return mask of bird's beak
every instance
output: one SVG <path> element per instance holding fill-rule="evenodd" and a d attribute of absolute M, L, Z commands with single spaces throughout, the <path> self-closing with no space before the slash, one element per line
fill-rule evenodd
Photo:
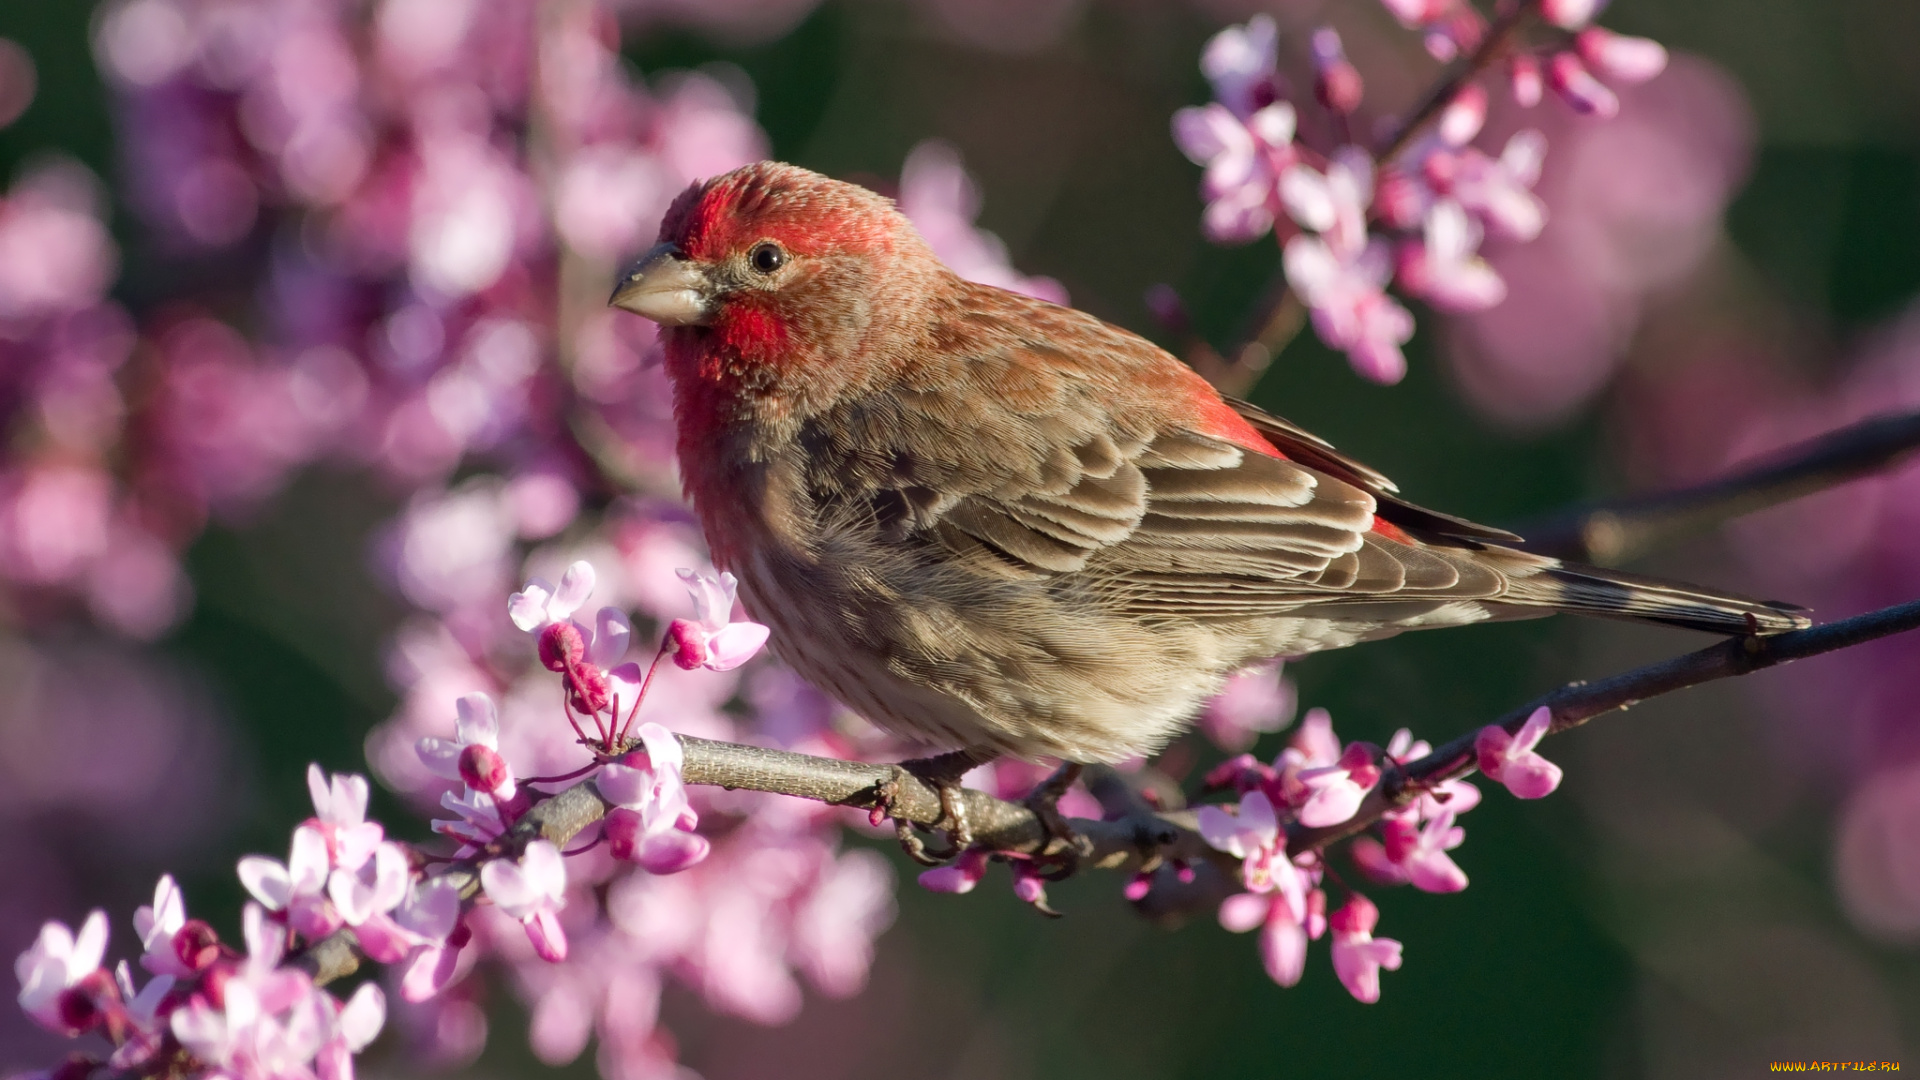
<path fill-rule="evenodd" d="M 690 259 L 674 244 L 661 242 L 624 269 L 610 299 L 610 305 L 635 313 L 664 325 L 702 325 L 711 313 L 714 289 L 705 266 Z"/>

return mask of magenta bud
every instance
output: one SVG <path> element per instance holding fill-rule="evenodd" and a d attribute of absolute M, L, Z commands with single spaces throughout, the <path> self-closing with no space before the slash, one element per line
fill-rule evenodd
<path fill-rule="evenodd" d="M 1013 891 L 1018 899 L 1027 904 L 1042 904 L 1046 898 L 1044 882 L 1037 874 L 1023 867 L 1015 865 Z"/>
<path fill-rule="evenodd" d="M 60 1024 L 68 1031 L 76 1034 L 88 1031 L 101 1022 L 103 1014 L 87 984 L 83 982 L 62 992 L 56 1002 Z"/>
<path fill-rule="evenodd" d="M 557 672 L 564 671 L 570 665 L 576 665 L 582 661 L 585 655 L 585 644 L 578 627 L 567 621 L 558 621 L 550 624 L 542 630 L 538 639 L 538 654 L 542 664 L 550 670 Z"/>
<path fill-rule="evenodd" d="M 1358 70 L 1351 64 L 1343 60 L 1328 67 L 1320 73 L 1315 85 L 1315 98 L 1325 107 L 1342 115 L 1349 115 L 1356 111 L 1361 103 L 1364 91 L 1363 79 Z"/>
<path fill-rule="evenodd" d="M 1355 894 L 1349 902 L 1329 917 L 1329 924 L 1336 933 L 1357 934 L 1370 934 L 1378 922 L 1379 914 L 1377 907 L 1363 895 Z"/>
<path fill-rule="evenodd" d="M 708 642 L 709 633 L 696 623 L 683 619 L 676 619 L 668 626 L 667 637 L 670 654 L 675 664 L 684 670 L 693 670 L 701 667 L 707 662 L 711 654 Z"/>
<path fill-rule="evenodd" d="M 472 932 L 463 919 L 457 922 L 453 930 L 448 936 L 446 940 L 449 947 L 455 951 L 464 948 L 472 940 Z"/>
<path fill-rule="evenodd" d="M 1450 152 L 1438 151 L 1429 155 L 1421 165 L 1422 176 L 1429 187 L 1442 194 L 1450 191 L 1458 172 L 1459 161 L 1457 156 Z"/>
<path fill-rule="evenodd" d="M 1182 884 L 1191 884 L 1197 879 L 1197 873 L 1192 865 L 1184 861 L 1175 861 L 1176 879 Z"/>
<path fill-rule="evenodd" d="M 639 844 L 643 834 L 643 823 L 639 813 L 627 808 L 617 807 L 608 812 L 602 824 L 603 834 L 607 839 L 610 853 L 616 858 L 628 862 L 637 861 Z"/>
<path fill-rule="evenodd" d="M 212 965 L 220 955 L 218 935 L 210 925 L 200 919 L 189 919 L 175 934 L 172 943 L 176 956 L 183 965 L 194 971 L 202 971 Z"/>
<path fill-rule="evenodd" d="M 1390 819 L 1383 822 L 1383 848 L 1388 861 L 1397 864 L 1402 863 L 1411 854 L 1418 842 L 1419 830 L 1412 822 L 1400 819 Z"/>
<path fill-rule="evenodd" d="M 568 675 L 568 689 L 570 702 L 575 710 L 591 715 L 606 709 L 611 701 L 611 687 L 607 673 L 594 664 L 582 662 L 577 664 Z"/>
<path fill-rule="evenodd" d="M 74 1053 L 60 1064 L 45 1074 L 48 1080 L 89 1080 L 102 1063 L 96 1059 Z"/>
<path fill-rule="evenodd" d="M 1129 902 L 1138 902 L 1146 897 L 1151 890 L 1152 882 L 1152 875 L 1145 873 L 1140 873 L 1133 876 L 1123 889 L 1123 894 Z"/>
<path fill-rule="evenodd" d="M 207 968 L 201 978 L 200 989 L 214 1007 L 224 1009 L 225 1005 L 224 989 L 227 982 L 235 975 L 236 963 L 233 959 L 223 957 Z"/>
<path fill-rule="evenodd" d="M 492 793 L 498 791 L 508 780 L 510 772 L 506 764 L 499 754 L 489 747 L 478 743 L 465 746 L 458 757 L 458 767 L 461 778 L 467 785 L 477 791 Z"/>

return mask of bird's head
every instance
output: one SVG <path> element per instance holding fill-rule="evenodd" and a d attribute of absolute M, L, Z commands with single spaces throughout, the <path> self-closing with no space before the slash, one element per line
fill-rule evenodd
<path fill-rule="evenodd" d="M 673 336 L 723 345 L 734 363 L 791 367 L 809 356 L 845 360 L 862 352 L 861 344 L 886 316 L 889 298 L 927 283 L 927 275 L 944 272 L 917 232 L 890 200 L 867 189 L 784 163 L 759 162 L 687 188 L 664 216 L 657 244 L 622 272 L 610 303 L 660 323 Z"/>

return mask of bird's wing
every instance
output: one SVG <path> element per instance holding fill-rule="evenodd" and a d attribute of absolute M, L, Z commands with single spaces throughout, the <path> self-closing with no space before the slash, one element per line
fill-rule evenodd
<path fill-rule="evenodd" d="M 1384 519 L 1403 528 L 1416 528 L 1459 540 L 1519 543 L 1523 538 L 1513 533 L 1421 507 L 1398 497 L 1398 487 L 1383 474 L 1337 451 L 1330 443 L 1296 425 L 1244 401 L 1228 397 L 1227 403 L 1285 456 L 1368 491 L 1380 504 L 1377 512 Z"/>
<path fill-rule="evenodd" d="M 1282 420 L 1239 406 L 1256 429 L 1287 443 L 1283 457 L 1248 448 L 1254 441 L 1191 371 L 1150 344 L 1078 312 L 1043 306 L 1020 312 L 1018 321 L 981 315 L 948 331 L 952 342 L 965 346 L 965 368 L 933 371 L 838 412 L 816 430 L 813 461 L 829 463 L 814 488 L 836 488 L 834 503 L 857 503 L 895 541 L 938 544 L 952 563 L 1002 578 L 1067 576 L 1142 617 L 1248 617 L 1337 600 L 1484 598 L 1502 593 L 1506 576 L 1469 541 L 1457 544 L 1445 534 L 1502 535 L 1399 503 L 1386 479 Z M 1431 547 L 1402 528 L 1376 528 L 1380 508 L 1447 525 Z M 1210 418 L 1206 406 L 1169 408 L 1167 397 L 1204 394 L 1217 414 Z M 1059 347 L 1067 339 L 1090 346 L 1094 357 Z"/>

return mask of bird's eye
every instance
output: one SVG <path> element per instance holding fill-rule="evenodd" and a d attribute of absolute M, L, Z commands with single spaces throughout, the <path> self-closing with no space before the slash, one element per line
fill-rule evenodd
<path fill-rule="evenodd" d="M 769 241 L 757 244 L 749 254 L 749 259 L 754 269 L 763 274 L 771 274 L 783 266 L 787 258 L 786 252 L 777 244 Z"/>

